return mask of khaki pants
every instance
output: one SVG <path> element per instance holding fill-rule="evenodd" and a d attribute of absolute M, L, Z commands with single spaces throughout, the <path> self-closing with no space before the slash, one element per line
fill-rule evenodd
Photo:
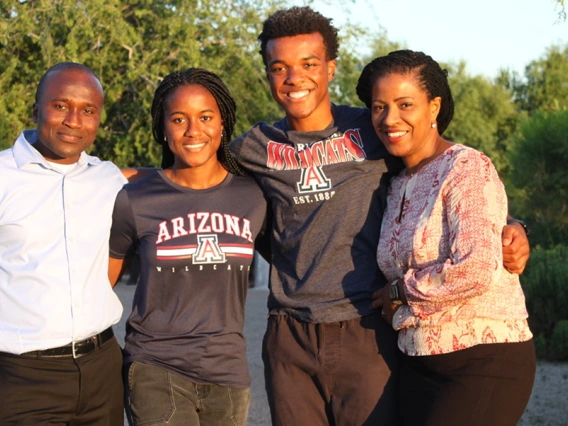
<path fill-rule="evenodd" d="M 134 361 L 127 369 L 125 382 L 128 420 L 132 426 L 151 425 L 185 426 L 246 426 L 248 411 L 250 403 L 250 389 L 226 387 L 212 384 L 197 384 L 160 366 Z"/>

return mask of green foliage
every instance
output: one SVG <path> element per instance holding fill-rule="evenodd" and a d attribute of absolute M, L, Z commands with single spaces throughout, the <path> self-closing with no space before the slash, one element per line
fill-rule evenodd
<path fill-rule="evenodd" d="M 338 63 L 334 79 L 330 84 L 330 95 L 332 102 L 339 104 L 364 106 L 359 100 L 355 90 L 359 76 L 367 60 L 358 56 L 353 48 L 361 39 L 368 40 L 368 33 L 358 27 L 349 25 L 341 30 L 340 48 L 339 52 Z"/>
<path fill-rule="evenodd" d="M 341 29 L 341 44 L 336 75 L 330 86 L 330 93 L 332 101 L 337 104 L 342 104 L 358 106 L 364 106 L 356 94 L 356 86 L 361 72 L 366 64 L 376 57 L 386 55 L 392 51 L 398 50 L 404 47 L 400 44 L 389 41 L 386 31 L 381 28 L 374 32 L 368 32 L 358 26 L 352 25 L 348 25 Z M 367 45 L 374 46 L 369 55 L 365 55 L 361 56 L 356 53 L 356 46 Z"/>
<path fill-rule="evenodd" d="M 448 66 L 449 80 L 455 103 L 454 119 L 444 134 L 444 138 L 473 147 L 485 153 L 492 161 L 498 171 L 502 174 L 506 174 L 508 170 L 508 159 L 506 154 L 510 135 L 514 132 L 519 118 L 519 114 L 511 102 L 511 93 L 507 89 L 480 76 L 468 76 L 465 63 L 461 62 L 456 66 Z"/>
<path fill-rule="evenodd" d="M 546 358 L 547 356 L 548 350 L 547 345 L 547 341 L 544 335 L 545 334 L 540 333 L 540 334 L 534 336 L 533 339 L 535 346 L 535 350 L 537 358 L 542 359 Z"/>
<path fill-rule="evenodd" d="M 519 109 L 531 114 L 539 110 L 556 111 L 568 107 L 568 45 L 564 46 L 552 46 L 548 48 L 545 55 L 541 58 L 530 62 L 525 69 L 524 75 L 522 78 L 515 73 L 508 73 L 502 70 L 499 80 L 504 86 L 512 90 L 514 94 L 514 99 Z"/>
<path fill-rule="evenodd" d="M 510 175 L 513 197 L 511 211 L 528 222 L 533 230 L 531 237 L 532 244 L 540 244 L 546 248 L 568 241 L 568 170 L 566 166 L 568 162 L 568 109 L 556 112 L 538 112 L 523 122 L 511 148 L 509 155 L 512 170 Z"/>
<path fill-rule="evenodd" d="M 246 130 L 257 121 L 274 119 L 280 115 L 277 105 L 271 100 L 261 59 L 257 52 L 256 38 L 263 20 L 270 10 L 278 5 L 278 0 L 255 1 L 251 0 L 135 0 L 88 0 L 81 2 L 66 0 L 25 0 L 14 2 L 4 2 L 0 6 L 0 87 L 5 95 L 0 100 L 0 148 L 9 147 L 23 128 L 34 128 L 31 113 L 37 83 L 47 68 L 60 61 L 72 61 L 87 64 L 97 73 L 105 89 L 105 109 L 98 136 L 92 152 L 102 158 L 114 160 L 119 166 L 159 165 L 160 152 L 151 135 L 150 109 L 154 91 L 161 78 L 175 70 L 191 67 L 204 67 L 221 74 L 237 101 L 238 119 L 235 135 Z"/>
<path fill-rule="evenodd" d="M 568 319 L 565 319 L 558 322 L 555 327 L 551 337 L 550 344 L 550 355 L 552 359 L 560 361 L 568 361 Z"/>
<path fill-rule="evenodd" d="M 526 297 L 527 309 L 529 313 L 529 324 L 533 333 L 536 337 L 535 342 L 539 356 L 549 358 L 557 356 L 558 351 L 567 354 L 568 352 L 563 352 L 568 343 L 568 339 L 563 340 L 566 332 L 566 325 L 557 326 L 559 323 L 568 321 L 568 246 L 558 246 L 552 249 L 545 249 L 539 248 L 533 249 L 526 269 L 520 279 Z M 554 332 L 557 336 L 552 344 Z M 558 331 L 554 331 L 558 327 Z"/>

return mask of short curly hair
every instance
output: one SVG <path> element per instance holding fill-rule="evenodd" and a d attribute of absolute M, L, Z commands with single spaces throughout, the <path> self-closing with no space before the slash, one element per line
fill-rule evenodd
<path fill-rule="evenodd" d="M 332 24 L 332 19 L 325 17 L 307 6 L 305 7 L 294 7 L 287 9 L 282 9 L 277 11 L 271 15 L 264 21 L 262 31 L 258 37 L 260 44 L 260 52 L 265 66 L 267 65 L 266 56 L 266 48 L 269 40 L 285 37 L 308 34 L 320 33 L 323 39 L 326 50 L 326 60 L 335 60 L 338 55 L 339 46 L 338 31 Z"/>
<path fill-rule="evenodd" d="M 423 53 L 410 50 L 399 50 L 390 53 L 386 56 L 377 57 L 365 66 L 359 78 L 356 90 L 360 100 L 370 109 L 372 101 L 372 86 L 379 79 L 390 74 L 404 74 L 415 73 L 420 86 L 428 96 L 429 101 L 439 96 L 441 100 L 441 105 L 437 120 L 438 131 L 441 136 L 452 120 L 454 112 L 454 102 L 448 80 L 448 72 L 444 69 L 431 57 Z"/>

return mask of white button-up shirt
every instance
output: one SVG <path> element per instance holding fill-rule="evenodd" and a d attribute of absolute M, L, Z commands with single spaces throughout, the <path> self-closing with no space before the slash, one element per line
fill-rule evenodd
<path fill-rule="evenodd" d="M 122 313 L 122 305 L 112 289 L 108 279 L 109 234 L 115 197 L 126 181 L 117 167 L 110 162 L 104 162 L 95 157 L 82 153 L 75 167 L 65 173 L 52 165 L 29 143 L 35 142 L 37 131 L 23 131 L 11 149 L 0 152 L 0 351 L 14 354 L 57 347 L 95 335 L 119 321 Z"/>

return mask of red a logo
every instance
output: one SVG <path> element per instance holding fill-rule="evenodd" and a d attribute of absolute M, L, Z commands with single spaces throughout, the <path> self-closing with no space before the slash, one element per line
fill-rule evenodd
<path fill-rule="evenodd" d="M 225 253 L 220 248 L 218 244 L 218 239 L 216 234 L 211 234 L 207 235 L 197 235 L 198 245 L 195 253 L 192 257 L 192 264 L 200 264 L 225 263 Z"/>
<path fill-rule="evenodd" d="M 326 176 L 321 167 L 312 166 L 301 170 L 301 180 L 297 184 L 298 192 L 301 193 L 315 192 L 319 191 L 328 190 L 332 188 L 331 182 Z"/>

